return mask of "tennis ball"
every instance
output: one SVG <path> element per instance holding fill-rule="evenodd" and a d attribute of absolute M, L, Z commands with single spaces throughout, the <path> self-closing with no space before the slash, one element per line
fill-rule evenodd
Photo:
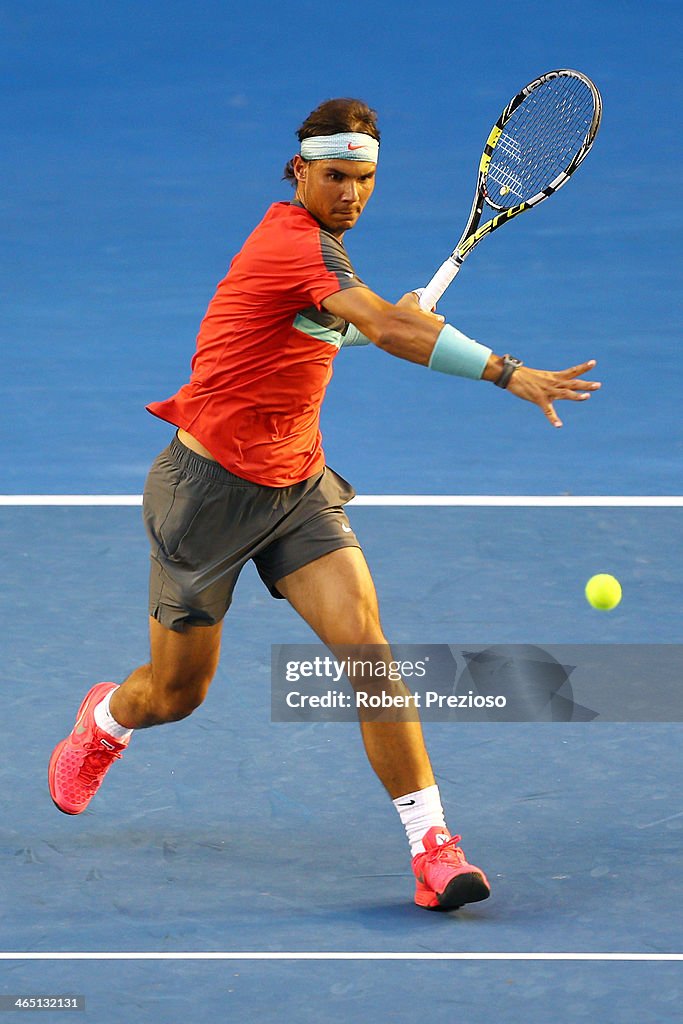
<path fill-rule="evenodd" d="M 610 610 L 614 608 L 620 603 L 622 596 L 622 589 L 620 583 L 614 576 L 607 574 L 597 574 L 588 580 L 585 589 L 586 599 L 592 607 L 601 610 Z"/>

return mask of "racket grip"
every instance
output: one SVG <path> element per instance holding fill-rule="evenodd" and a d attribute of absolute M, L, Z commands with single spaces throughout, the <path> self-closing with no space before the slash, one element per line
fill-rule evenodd
<path fill-rule="evenodd" d="M 434 307 L 453 280 L 459 271 L 461 263 L 451 256 L 444 262 L 434 275 L 428 284 L 423 290 L 419 300 L 420 308 L 431 310 Z"/>

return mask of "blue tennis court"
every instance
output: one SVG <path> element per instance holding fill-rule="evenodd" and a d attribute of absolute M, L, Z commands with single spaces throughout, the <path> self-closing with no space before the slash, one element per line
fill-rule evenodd
<path fill-rule="evenodd" d="M 382 155 L 377 191 L 346 247 L 361 277 L 386 299 L 423 284 L 451 250 L 468 211 L 482 138 L 514 90 L 544 70 L 577 66 L 600 85 L 606 112 L 594 151 L 562 194 L 483 243 L 441 303 L 448 320 L 485 344 L 553 369 L 595 356 L 604 390 L 582 406 L 561 407 L 565 429 L 553 431 L 537 410 L 493 388 L 445 377 L 366 348 L 340 352 L 322 415 L 327 459 L 362 496 L 348 511 L 376 580 L 386 633 L 397 644 L 681 644 L 683 513 L 675 299 L 678 292 L 680 213 L 659 214 L 662 169 L 679 166 L 671 115 L 681 102 L 673 61 L 681 10 L 674 3 L 541 5 L 409 4 L 281 7 L 259 0 L 243 10 L 224 3 L 9 5 L 2 14 L 4 165 L 2 206 L 3 356 L 0 468 L 1 631 L 6 705 L 2 763 L 0 994 L 84 996 L 83 1019 L 304 1021 L 409 1020 L 424 1014 L 470 1021 L 675 1021 L 682 994 L 681 727 L 674 712 L 669 722 L 425 723 L 425 733 L 450 825 L 492 881 L 492 899 L 451 914 L 428 914 L 412 905 L 413 878 L 400 821 L 369 768 L 354 724 L 271 722 L 270 644 L 312 643 L 313 635 L 285 602 L 273 602 L 251 568 L 244 571 L 225 625 L 221 665 L 204 706 L 185 722 L 139 733 L 88 812 L 71 819 L 55 811 L 46 786 L 47 759 L 93 681 L 123 678 L 147 657 L 148 547 L 137 502 L 149 465 L 172 434 L 144 405 L 172 394 L 185 381 L 200 319 L 231 258 L 270 203 L 291 194 L 281 175 L 303 116 L 328 95 L 361 95 L 380 112 Z M 603 570 L 621 579 L 625 599 L 608 615 L 589 608 L 582 593 L 587 577 Z M 454 496 L 451 504 L 431 505 L 418 496 Z"/>

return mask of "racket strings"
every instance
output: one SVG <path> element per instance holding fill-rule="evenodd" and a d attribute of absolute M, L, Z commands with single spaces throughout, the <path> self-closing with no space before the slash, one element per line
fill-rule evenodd
<path fill-rule="evenodd" d="M 595 110 L 595 104 L 590 87 L 579 78 L 563 77 L 545 83 L 529 94 L 508 121 L 495 147 L 487 174 L 487 194 L 497 206 L 508 208 L 528 200 L 546 188 L 567 168 L 581 148 L 591 128 Z"/>
<path fill-rule="evenodd" d="M 522 158 L 521 147 L 515 139 L 503 132 L 499 140 L 496 148 L 505 159 L 505 163 L 497 162 L 489 171 L 488 176 L 502 188 L 501 196 L 510 193 L 513 202 L 522 200 L 523 181 L 514 171 L 521 163 Z"/>

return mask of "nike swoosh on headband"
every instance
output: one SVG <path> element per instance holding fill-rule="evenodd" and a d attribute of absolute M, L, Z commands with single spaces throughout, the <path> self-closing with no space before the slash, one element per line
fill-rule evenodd
<path fill-rule="evenodd" d="M 300 146 L 300 156 L 306 160 L 343 159 L 361 161 L 378 162 L 379 144 L 374 137 L 362 132 L 340 132 L 332 135 L 308 137 L 302 140 Z"/>

